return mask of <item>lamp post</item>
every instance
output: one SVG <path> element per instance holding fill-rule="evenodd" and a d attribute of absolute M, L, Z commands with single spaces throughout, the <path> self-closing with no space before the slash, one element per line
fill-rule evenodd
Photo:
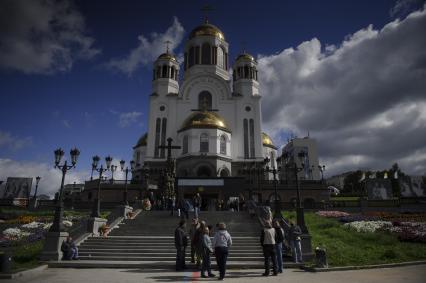
<path fill-rule="evenodd" d="M 298 175 L 298 173 L 304 170 L 305 169 L 305 165 L 304 160 L 306 157 L 306 152 L 302 151 L 298 153 L 298 157 L 300 161 L 302 167 L 298 167 L 296 162 L 294 162 L 294 168 L 296 181 L 297 191 L 297 211 L 296 209 L 297 215 L 297 223 L 304 233 L 308 233 L 307 228 L 305 224 L 304 215 L 304 211 L 301 200 L 300 187 Z"/>
<path fill-rule="evenodd" d="M 114 181 L 114 173 L 117 169 L 119 167 L 115 165 L 111 165 L 110 169 L 111 173 L 111 182 L 113 185 Z"/>
<path fill-rule="evenodd" d="M 146 191 L 148 190 L 149 180 L 148 181 L 149 177 L 150 170 L 149 167 L 146 165 L 143 166 L 144 178 L 143 177 L 145 185 L 145 187 L 144 185 Z M 143 196 L 142 194 L 143 190 L 142 188 L 140 191 L 140 200 L 142 200 Z"/>
<path fill-rule="evenodd" d="M 128 190 L 127 186 L 128 178 L 129 169 L 127 166 L 124 170 L 125 162 L 125 160 L 121 160 L 120 163 L 121 171 L 124 171 L 125 173 L 125 189 L 123 201 L 123 204 L 127 206 L 128 204 L 129 206 L 128 199 Z M 131 171 L 133 171 L 135 167 L 135 161 L 131 160 L 133 161 L 130 161 Z"/>
<path fill-rule="evenodd" d="M 94 171 L 99 172 L 99 176 L 97 188 L 97 199 L 94 203 L 92 212 L 91 217 L 95 218 L 99 218 L 100 216 L 100 200 L 101 186 L 102 174 L 107 171 L 110 170 L 112 161 L 112 157 L 108 156 L 105 159 L 106 164 L 106 168 L 104 168 L 102 164 L 101 164 L 100 168 L 97 168 L 100 160 L 100 156 L 94 156 L 93 159 L 92 167 Z"/>
<path fill-rule="evenodd" d="M 281 217 L 280 200 L 278 199 L 277 180 L 276 176 L 277 172 L 277 168 L 276 168 L 274 164 L 272 164 L 272 169 L 267 166 L 266 167 L 265 172 L 270 172 L 273 174 L 274 184 L 274 197 L 275 199 L 274 204 L 275 202 L 274 209 L 274 218 L 279 218 Z M 271 161 L 267 156 L 264 160 L 265 164 L 267 164 Z M 279 171 L 281 169 L 279 168 L 278 168 Z"/>
<path fill-rule="evenodd" d="M 76 147 L 70 151 L 71 161 L 71 165 L 67 165 L 67 160 L 64 161 L 63 165 L 60 165 L 61 160 L 64 155 L 64 151 L 60 148 L 54 151 L 55 155 L 55 166 L 53 167 L 60 169 L 62 172 L 62 177 L 58 200 L 57 205 L 55 211 L 54 220 L 52 225 L 49 230 L 49 232 L 63 232 L 64 228 L 62 222 L 64 206 L 63 203 L 63 191 L 65 176 L 68 170 L 75 167 L 79 154 L 80 156 L 80 152 Z"/>
<path fill-rule="evenodd" d="M 324 177 L 325 165 L 318 165 L 318 169 L 320 170 L 321 174 L 321 181 L 324 182 Z"/>
<path fill-rule="evenodd" d="M 34 192 L 33 200 L 36 201 L 38 188 L 39 183 L 41 179 L 41 177 L 39 176 L 37 176 L 36 179 L 35 194 Z"/>

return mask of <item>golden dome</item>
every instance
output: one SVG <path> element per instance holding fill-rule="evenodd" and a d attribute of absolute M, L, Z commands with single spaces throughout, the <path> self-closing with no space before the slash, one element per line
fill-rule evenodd
<path fill-rule="evenodd" d="M 225 39 L 223 32 L 213 25 L 208 23 L 205 23 L 201 25 L 192 30 L 192 31 L 189 36 L 189 39 L 191 39 L 197 36 L 213 36 L 217 37 L 222 40 L 226 40 Z"/>
<path fill-rule="evenodd" d="M 226 131 L 231 132 L 227 126 L 224 120 L 217 114 L 213 112 L 204 111 L 200 112 L 195 112 L 190 115 L 183 123 L 181 129 L 178 131 L 182 131 L 191 128 L 212 128 L 221 129 Z"/>
<path fill-rule="evenodd" d="M 236 61 L 241 60 L 255 61 L 254 57 L 251 55 L 247 53 L 242 53 L 244 54 L 240 54 L 237 58 Z"/>
<path fill-rule="evenodd" d="M 147 146 L 147 144 L 148 134 L 146 133 L 140 137 L 137 143 L 134 147 L 135 148 L 142 146 Z"/>
<path fill-rule="evenodd" d="M 271 147 L 272 148 L 277 149 L 275 145 L 274 145 L 272 140 L 266 133 L 262 132 L 262 140 L 263 146 Z"/>
<path fill-rule="evenodd" d="M 176 57 L 173 55 L 169 53 L 165 53 L 161 54 L 158 58 L 158 59 L 169 60 L 176 61 L 177 63 Z"/>

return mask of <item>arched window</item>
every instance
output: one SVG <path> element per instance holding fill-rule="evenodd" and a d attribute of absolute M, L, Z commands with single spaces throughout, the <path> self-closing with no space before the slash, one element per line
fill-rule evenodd
<path fill-rule="evenodd" d="M 156 120 L 155 144 L 154 153 L 154 157 L 159 157 L 159 150 L 158 146 L 160 145 L 160 136 L 161 124 L 161 120 L 162 119 L 158 118 Z"/>
<path fill-rule="evenodd" d="M 212 109 L 212 95 L 207 91 L 202 91 L 199 95 L 199 101 L 198 105 L 199 109 L 204 109 L 208 110 Z"/>
<path fill-rule="evenodd" d="M 249 158 L 249 149 L 248 132 L 248 120 L 246 119 L 244 119 L 243 122 L 244 143 L 244 158 Z"/>
<path fill-rule="evenodd" d="M 157 72 L 156 77 L 157 79 L 161 77 L 161 67 L 159 66 L 158 65 L 157 70 L 156 74 Z"/>
<path fill-rule="evenodd" d="M 218 47 L 217 50 L 217 66 L 221 68 L 225 69 L 225 65 L 224 54 L 225 54 L 222 48 L 220 47 Z"/>
<path fill-rule="evenodd" d="M 167 70 L 168 66 L 164 65 L 162 68 L 162 78 L 167 78 Z"/>
<path fill-rule="evenodd" d="M 221 135 L 220 138 L 220 154 L 226 155 L 227 153 L 226 144 L 227 146 L 226 142 L 227 144 L 226 140 L 226 136 L 225 135 Z"/>
<path fill-rule="evenodd" d="M 183 147 L 182 145 L 183 151 L 182 149 L 182 154 L 184 154 L 188 153 L 188 137 L 186 134 L 183 138 Z"/>
<path fill-rule="evenodd" d="M 248 79 L 249 77 L 249 67 L 248 66 L 244 66 L 244 78 Z"/>
<path fill-rule="evenodd" d="M 189 68 L 194 65 L 194 58 L 195 56 L 194 51 L 194 47 L 191 47 L 189 51 L 188 60 L 188 68 Z"/>
<path fill-rule="evenodd" d="M 209 44 L 208 43 L 204 43 L 202 46 L 202 60 L 201 64 L 205 64 L 207 65 L 211 64 L 211 48 Z"/>
<path fill-rule="evenodd" d="M 200 152 L 209 152 L 209 139 L 208 134 L 204 133 L 202 135 L 201 133 L 200 140 Z"/>
<path fill-rule="evenodd" d="M 220 172 L 220 177 L 229 177 L 230 175 L 230 173 L 228 169 L 227 168 L 223 168 Z"/>

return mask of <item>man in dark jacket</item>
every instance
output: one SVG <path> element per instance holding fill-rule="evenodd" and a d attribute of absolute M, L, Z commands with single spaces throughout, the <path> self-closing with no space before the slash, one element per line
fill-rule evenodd
<path fill-rule="evenodd" d="M 300 227 L 292 222 L 291 223 L 289 234 L 290 238 L 290 244 L 293 256 L 293 259 L 295 263 L 301 263 L 302 261 L 301 241 L 301 238 L 302 232 Z"/>
<path fill-rule="evenodd" d="M 179 223 L 179 227 L 176 228 L 175 233 L 175 246 L 177 251 L 176 258 L 176 271 L 181 271 L 185 269 L 186 268 L 185 263 L 185 251 L 187 244 L 187 237 L 185 232 L 186 222 L 185 220 L 181 220 Z"/>

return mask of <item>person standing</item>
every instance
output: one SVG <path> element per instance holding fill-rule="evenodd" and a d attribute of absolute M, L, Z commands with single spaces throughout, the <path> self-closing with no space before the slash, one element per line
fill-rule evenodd
<path fill-rule="evenodd" d="M 185 251 L 187 244 L 187 239 L 185 231 L 186 224 L 186 220 L 181 220 L 178 227 L 176 228 L 174 237 L 176 250 L 177 250 L 176 259 L 176 271 L 180 271 L 185 269 L 186 268 L 185 261 Z"/>
<path fill-rule="evenodd" d="M 196 241 L 195 236 L 197 232 L 197 231 L 200 227 L 200 222 L 199 224 L 198 218 L 193 218 L 190 230 L 191 248 L 191 263 L 195 263 L 196 251 L 197 244 Z M 201 264 L 200 263 L 200 261 L 198 257 L 197 258 L 197 265 Z"/>
<path fill-rule="evenodd" d="M 198 193 L 197 192 L 193 199 L 194 215 L 195 218 L 198 218 L 200 210 L 202 200 L 200 194 Z"/>
<path fill-rule="evenodd" d="M 302 263 L 301 239 L 301 235 L 302 233 L 301 228 L 296 224 L 295 226 L 294 222 L 291 222 L 290 227 L 290 244 L 292 252 L 293 257 L 293 261 L 296 263 Z"/>
<path fill-rule="evenodd" d="M 213 253 L 212 244 L 209 234 L 209 229 L 208 227 L 204 227 L 204 229 L 202 237 L 202 260 L 201 277 L 204 278 L 211 277 L 215 277 L 215 276 L 211 271 L 211 265 L 210 254 Z M 205 273 L 207 270 L 207 276 Z"/>
<path fill-rule="evenodd" d="M 226 268 L 226 263 L 228 255 L 229 248 L 232 244 L 232 240 L 231 236 L 226 229 L 226 224 L 222 222 L 218 224 L 218 230 L 215 234 L 214 238 L 213 239 L 213 244 L 216 258 L 220 275 L 218 280 L 223 280 L 225 276 Z"/>
<path fill-rule="evenodd" d="M 275 220 L 273 225 L 276 233 L 276 238 L 275 249 L 277 261 L 277 271 L 278 273 L 282 273 L 283 271 L 283 259 L 282 255 L 284 236 L 284 232 L 278 220 Z"/>
<path fill-rule="evenodd" d="M 270 221 L 267 221 L 264 228 L 262 229 L 261 233 L 260 242 L 262 246 L 263 250 L 264 258 L 264 264 L 265 272 L 261 275 L 265 276 L 269 276 L 270 272 L 270 259 L 272 260 L 273 266 L 273 275 L 276 276 L 277 274 L 277 263 L 275 250 L 275 246 L 276 240 L 275 242 L 276 235 L 275 230 L 272 226 Z"/>
<path fill-rule="evenodd" d="M 176 196 L 172 195 L 174 196 L 170 197 L 169 202 L 169 208 L 171 212 L 170 215 L 172 216 L 174 215 L 174 211 L 176 207 Z"/>

